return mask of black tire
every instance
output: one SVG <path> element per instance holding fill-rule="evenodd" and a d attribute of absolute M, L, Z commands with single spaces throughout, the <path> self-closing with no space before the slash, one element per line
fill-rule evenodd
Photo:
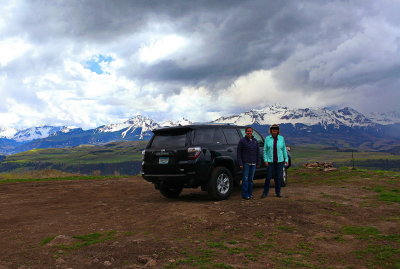
<path fill-rule="evenodd" d="M 224 167 L 217 167 L 212 171 L 211 176 L 207 188 L 208 193 L 213 200 L 224 200 L 228 198 L 232 192 L 234 183 L 233 182 L 233 178 L 231 173 L 230 170 Z"/>
<path fill-rule="evenodd" d="M 180 194 L 182 191 L 183 187 L 175 187 L 161 186 L 159 190 L 161 194 L 167 198 L 177 198 Z"/>
<path fill-rule="evenodd" d="M 288 177 L 287 168 L 285 167 L 283 167 L 283 174 L 282 178 L 281 187 L 283 187 L 287 186 L 288 182 Z"/>

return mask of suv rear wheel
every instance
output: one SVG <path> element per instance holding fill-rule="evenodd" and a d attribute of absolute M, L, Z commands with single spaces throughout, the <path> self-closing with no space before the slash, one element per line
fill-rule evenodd
<path fill-rule="evenodd" d="M 227 168 L 223 167 L 216 167 L 212 172 L 210 180 L 208 184 L 207 190 L 210 196 L 215 200 L 222 200 L 227 199 L 230 195 L 233 189 L 233 178 L 231 172 Z"/>
<path fill-rule="evenodd" d="M 177 198 L 180 194 L 182 191 L 183 187 L 177 187 L 161 186 L 159 190 L 161 194 L 167 198 Z"/>

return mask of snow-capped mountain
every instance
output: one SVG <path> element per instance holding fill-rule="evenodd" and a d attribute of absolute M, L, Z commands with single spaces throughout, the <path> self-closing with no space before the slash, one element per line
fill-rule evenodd
<path fill-rule="evenodd" d="M 180 119 L 182 120 L 176 121 L 166 121 L 160 124 L 161 127 L 169 127 L 178 126 L 182 125 L 181 126 L 193 124 L 193 122 L 185 118 Z"/>
<path fill-rule="evenodd" d="M 138 115 L 122 123 L 116 123 L 102 126 L 95 129 L 95 132 L 103 133 L 120 132 L 121 132 L 121 137 L 124 138 L 127 134 L 131 133 L 135 133 L 136 130 L 140 131 L 140 136 L 139 134 L 140 139 L 142 139 L 144 134 L 156 128 L 160 128 L 160 125 L 153 120 L 146 117 L 140 116 L 142 115 Z"/>
<path fill-rule="evenodd" d="M 153 120 L 149 118 L 139 115 L 138 115 L 124 122 L 105 125 L 95 129 L 95 132 L 104 133 L 108 133 L 121 132 L 121 137 L 124 138 L 130 134 L 137 134 L 139 139 L 143 139 L 147 134 L 147 136 L 151 135 L 151 131 L 158 128 L 165 127 L 170 127 L 182 125 L 187 125 L 192 123 L 192 122 L 184 118 L 178 121 L 166 121 L 160 124 Z"/>
<path fill-rule="evenodd" d="M 382 139 L 383 143 L 375 143 L 382 146 L 383 151 L 386 144 L 398 145 L 388 141 L 400 141 L 400 115 L 396 112 L 363 114 L 349 107 L 339 109 L 317 108 L 290 108 L 279 104 L 266 107 L 216 119 L 211 123 L 223 123 L 241 125 L 254 125 L 261 134 L 266 135 L 270 124 L 276 123 L 281 125 L 287 139 L 291 143 L 318 143 L 339 146 L 340 141 L 356 147 L 361 144 L 369 145 L 371 141 Z M 95 129 L 85 130 L 75 127 L 55 126 L 46 126 L 29 128 L 24 130 L 18 130 L 14 128 L 0 128 L 0 154 L 11 154 L 37 148 L 56 148 L 76 146 L 83 144 L 101 144 L 119 140 L 149 140 L 153 130 L 157 128 L 193 124 L 189 119 L 183 118 L 177 121 L 166 121 L 160 123 L 141 115 L 137 115 L 130 119 L 121 123 L 115 123 L 101 126 Z M 382 150 L 372 146 L 371 150 Z"/>
<path fill-rule="evenodd" d="M 212 121 L 215 123 L 227 123 L 239 125 L 250 125 L 254 124 L 265 125 L 269 125 L 273 123 L 282 124 L 295 124 L 300 123 L 308 126 L 319 125 L 326 127 L 330 125 L 336 127 L 344 126 L 351 127 L 364 127 L 373 126 L 377 124 L 391 124 L 400 123 L 400 116 L 394 113 L 388 115 L 384 114 L 374 114 L 374 117 L 368 117 L 361 113 L 351 108 L 347 107 L 336 110 L 332 110 L 325 108 L 306 108 L 294 109 L 279 105 L 273 105 L 260 109 L 256 109 L 227 117 L 222 117 Z"/>
<path fill-rule="evenodd" d="M 0 127 L 0 138 L 12 139 L 12 138 L 18 131 L 17 129 L 13 128 L 4 127 Z"/>
<path fill-rule="evenodd" d="M 57 126 L 42 126 L 40 127 L 34 127 L 18 131 L 13 135 L 13 136 L 9 138 L 18 142 L 23 142 L 37 139 L 46 138 L 50 136 L 55 135 L 60 132 L 63 133 L 67 133 L 76 128 L 75 127 Z"/>

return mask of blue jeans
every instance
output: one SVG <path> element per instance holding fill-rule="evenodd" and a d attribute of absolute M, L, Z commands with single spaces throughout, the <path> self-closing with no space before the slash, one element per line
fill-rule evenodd
<path fill-rule="evenodd" d="M 268 163 L 268 166 L 266 172 L 266 178 L 264 186 L 264 194 L 267 195 L 269 191 L 270 185 L 271 178 L 274 177 L 275 185 L 275 193 L 276 195 L 280 195 L 281 189 L 281 183 L 283 180 L 283 172 L 284 162 L 280 162 L 278 163 Z"/>
<path fill-rule="evenodd" d="M 243 164 L 242 183 L 242 197 L 244 198 L 248 198 L 252 196 L 253 186 L 253 180 L 256 169 L 256 165 L 250 165 L 246 163 Z"/>

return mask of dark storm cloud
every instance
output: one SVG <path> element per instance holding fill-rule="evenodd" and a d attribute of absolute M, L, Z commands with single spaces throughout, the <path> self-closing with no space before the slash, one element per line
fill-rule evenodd
<path fill-rule="evenodd" d="M 288 57 L 298 44 L 310 42 L 297 34 L 303 29 L 310 29 L 315 20 L 302 12 L 302 7 L 292 1 L 155 1 L 97 1 L 27 1 L 23 8 L 19 11 L 16 30 L 27 33 L 34 42 L 52 42 L 56 39 L 73 39 L 77 42 L 95 42 L 106 43 L 130 35 L 134 35 L 152 24 L 159 23 L 166 23 L 171 25 L 175 31 L 183 35 L 191 36 L 195 35 L 200 37 L 202 44 L 195 48 L 189 48 L 174 59 L 174 63 L 169 65 L 168 70 L 164 69 L 165 63 L 151 65 L 144 69 L 140 67 L 145 78 L 157 80 L 174 80 L 182 76 L 183 83 L 200 82 L 214 83 L 221 79 L 232 79 L 240 75 L 262 68 L 272 68 Z M 183 69 L 188 71 L 181 75 Z"/>
<path fill-rule="evenodd" d="M 360 27 L 357 22 L 360 18 L 351 11 L 352 6 L 344 2 L 340 8 L 335 8 L 331 1 L 325 3 L 320 1 L 318 6 L 314 6 L 312 1 L 307 4 L 293 1 L 246 1 L 236 5 L 227 4 L 225 9 L 202 9 L 194 8 L 190 10 L 183 16 L 178 17 L 173 23 L 177 31 L 191 37 L 201 37 L 201 44 L 196 47 L 190 47 L 183 51 L 172 60 L 161 62 L 151 65 L 125 70 L 128 74 L 142 78 L 157 81 L 180 81 L 184 84 L 203 85 L 210 87 L 217 83 L 224 82 L 228 84 L 238 77 L 260 69 L 273 69 L 289 58 L 296 51 L 324 40 L 329 47 L 329 41 L 337 41 L 358 31 Z M 168 10 L 164 10 L 163 14 L 171 15 Z"/>
<path fill-rule="evenodd" d="M 16 15 L 16 30 L 29 33 L 33 39 L 44 40 L 50 40 L 57 37 L 80 38 L 95 41 L 101 40 L 105 41 L 126 34 L 131 34 L 137 32 L 150 23 L 157 21 L 161 22 L 179 20 L 194 13 L 199 13 L 211 11 L 217 14 L 223 10 L 229 9 L 231 5 L 238 5 L 240 1 L 154 1 L 144 0 L 140 1 L 122 0 L 111 1 L 105 0 L 73 0 L 65 1 L 61 0 L 55 1 L 35 0 L 33 1 L 25 1 Z"/>
<path fill-rule="evenodd" d="M 125 60 L 124 64 L 116 71 L 119 77 L 123 76 L 139 85 L 152 84 L 155 92 L 164 96 L 179 93 L 184 86 L 202 86 L 213 90 L 224 89 L 240 77 L 259 70 L 270 70 L 284 91 L 298 91 L 308 93 L 348 89 L 361 95 L 367 91 L 369 95 L 374 91 L 371 85 L 375 85 L 388 96 L 394 91 L 398 92 L 400 53 L 400 2 L 385 0 L 380 1 L 368 0 L 347 1 L 343 0 L 277 1 L 273 0 L 233 1 L 144 1 L 73 0 L 65 1 L 34 0 L 18 2 L 12 21 L 3 33 L 14 35 L 18 33 L 40 48 L 40 63 L 34 54 L 25 57 L 34 70 L 46 70 L 60 67 L 66 47 L 71 55 L 78 54 L 83 47 L 97 48 L 104 56 Z M 188 40 L 188 44 L 167 58 L 148 63 L 141 62 L 137 53 L 153 32 L 157 34 L 176 34 Z M 28 74 L 32 71 L 19 62 L 7 67 L 17 69 L 19 64 Z"/>

